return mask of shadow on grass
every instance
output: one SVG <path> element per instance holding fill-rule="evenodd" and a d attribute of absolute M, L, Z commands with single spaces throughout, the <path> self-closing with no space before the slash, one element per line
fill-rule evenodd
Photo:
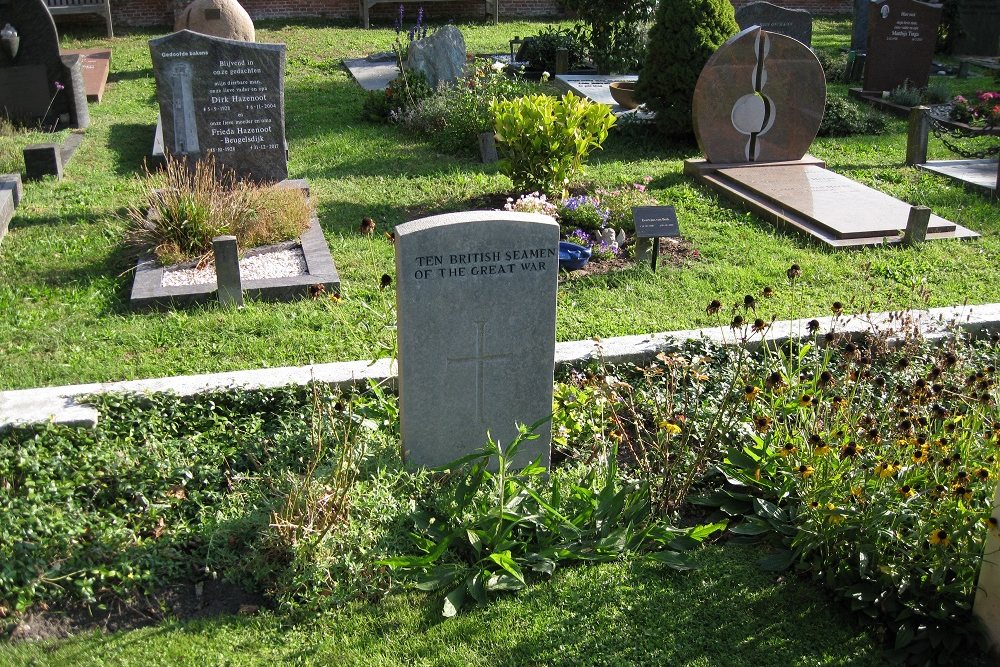
<path fill-rule="evenodd" d="M 117 123 L 110 126 L 108 144 L 111 151 L 115 154 L 114 165 L 115 173 L 122 176 L 129 176 L 142 173 L 144 164 L 151 161 L 151 155 L 155 132 L 155 125 L 132 123 Z"/>

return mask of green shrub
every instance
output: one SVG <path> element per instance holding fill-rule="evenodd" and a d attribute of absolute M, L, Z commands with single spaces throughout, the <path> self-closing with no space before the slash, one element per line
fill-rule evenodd
<path fill-rule="evenodd" d="M 824 71 L 826 81 L 830 83 L 847 82 L 846 72 L 847 68 L 848 58 L 847 54 L 839 51 L 830 52 L 821 50 L 815 53 Z"/>
<path fill-rule="evenodd" d="M 645 59 L 648 23 L 653 10 L 656 6 L 656 0 L 563 0 L 563 5 L 577 13 L 587 26 L 577 26 L 576 32 L 589 48 L 590 56 L 601 73 L 632 72 L 642 65 Z"/>
<path fill-rule="evenodd" d="M 560 224 L 564 227 L 571 228 L 578 228 L 591 231 L 604 228 L 607 224 L 609 212 L 601 203 L 599 199 L 585 195 L 575 195 L 559 201 L 557 211 Z"/>
<path fill-rule="evenodd" d="M 889 101 L 895 104 L 908 107 L 918 106 L 921 102 L 921 89 L 911 86 L 907 80 L 902 85 L 898 86 L 891 91 L 889 95 Z"/>
<path fill-rule="evenodd" d="M 952 97 L 950 88 L 945 80 L 941 79 L 936 79 L 930 83 L 924 91 L 922 97 L 925 104 L 938 104 L 948 102 Z"/>
<path fill-rule="evenodd" d="M 849 136 L 857 134 L 878 134 L 884 131 L 888 126 L 888 120 L 885 115 L 869 107 L 836 95 L 827 95 L 824 116 L 818 132 L 818 136 Z"/>
<path fill-rule="evenodd" d="M 652 177 L 645 177 L 642 183 L 635 183 L 610 189 L 598 189 L 595 193 L 600 199 L 601 203 L 609 212 L 607 226 L 617 229 L 623 229 L 628 233 L 634 232 L 634 220 L 632 214 L 632 208 L 642 206 L 655 206 L 660 202 L 646 189 Z"/>
<path fill-rule="evenodd" d="M 129 211 L 129 228 L 126 234 L 127 243 L 141 251 L 153 252 L 164 265 L 207 256 L 212 251 L 212 238 L 221 235 L 235 235 L 241 248 L 250 248 L 296 238 L 309 225 L 311 210 L 305 196 L 300 190 L 270 186 L 261 186 L 244 181 L 235 181 L 231 173 L 218 175 L 214 158 L 210 155 L 190 168 L 186 160 L 168 155 L 163 177 L 147 173 L 148 209 L 133 206 Z"/>
<path fill-rule="evenodd" d="M 458 154 L 476 154 L 478 134 L 493 129 L 494 119 L 490 106 L 492 101 L 511 99 L 525 95 L 535 89 L 534 85 L 517 76 L 511 77 L 507 76 L 487 59 L 477 59 L 468 77 L 454 86 L 442 87 L 432 95 L 419 101 L 415 107 L 401 116 L 406 126 L 426 135 L 434 145 L 443 151 Z"/>
<path fill-rule="evenodd" d="M 636 90 L 638 97 L 656 116 L 657 127 L 668 136 L 689 135 L 693 131 L 692 118 L 692 99 L 697 80 L 707 60 L 727 39 L 738 31 L 732 4 L 727 0 L 661 0 L 656 12 L 656 22 L 649 34 L 649 45 L 647 59 L 640 74 Z"/>
<path fill-rule="evenodd" d="M 384 90 L 368 92 L 363 105 L 363 115 L 370 120 L 395 123 L 402 122 L 407 111 L 414 109 L 421 101 L 431 96 L 434 92 L 427 80 L 426 75 L 421 72 L 407 69 L 403 69 L 402 73 L 387 86 Z"/>
<path fill-rule="evenodd" d="M 561 49 L 566 49 L 568 53 L 568 64 L 571 69 L 579 68 L 585 64 L 587 55 L 587 50 L 578 33 L 566 28 L 547 26 L 537 34 L 526 39 L 521 51 L 521 58 L 529 63 L 529 69 L 554 72 L 556 63 L 556 52 Z"/>
<path fill-rule="evenodd" d="M 510 175 L 516 188 L 526 191 L 540 190 L 550 194 L 564 192 L 569 184 L 584 174 L 583 164 L 590 152 L 601 147 L 615 121 L 615 117 L 606 105 L 596 104 L 567 92 L 561 99 L 539 94 L 506 101 L 496 101 L 490 104 L 495 117 L 496 136 L 505 156 L 500 163 L 501 170 Z"/>

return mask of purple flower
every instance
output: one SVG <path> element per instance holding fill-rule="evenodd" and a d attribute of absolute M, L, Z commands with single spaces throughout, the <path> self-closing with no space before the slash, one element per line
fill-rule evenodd
<path fill-rule="evenodd" d="M 401 3 L 399 6 L 395 23 L 395 30 L 398 35 L 401 31 L 403 24 L 404 11 L 404 7 Z"/>
<path fill-rule="evenodd" d="M 416 24 L 416 28 L 419 29 L 422 25 L 423 20 L 424 16 L 424 8 L 421 6 L 418 10 L 418 15 Z"/>
<path fill-rule="evenodd" d="M 60 84 L 62 83 L 58 81 L 54 81 L 54 86 L 57 91 L 61 91 L 65 88 L 63 84 Z"/>

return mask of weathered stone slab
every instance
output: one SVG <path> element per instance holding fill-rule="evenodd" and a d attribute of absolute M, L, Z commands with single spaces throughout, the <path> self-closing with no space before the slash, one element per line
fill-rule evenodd
<path fill-rule="evenodd" d="M 9 228 L 9 224 L 14 214 L 15 210 L 14 196 L 12 190 L 4 189 L 0 189 L 0 241 L 4 238 Z"/>
<path fill-rule="evenodd" d="M 996 0 L 958 0 L 958 23 L 961 29 L 954 51 L 958 54 L 974 56 L 1000 56 L 1000 3 Z"/>
<path fill-rule="evenodd" d="M 900 241 L 910 213 L 911 205 L 834 172 L 815 166 L 769 166 L 763 165 L 759 167 L 732 167 L 718 170 L 714 175 L 733 192 L 738 192 L 750 204 L 758 204 L 768 211 L 780 211 L 782 220 L 832 245 L 842 246 L 880 244 L 887 240 L 891 242 Z M 932 214 L 927 232 L 927 239 L 976 237 L 976 233 Z"/>
<path fill-rule="evenodd" d="M 812 26 L 812 15 L 804 9 L 790 9 L 778 6 L 766 1 L 758 1 L 743 5 L 736 9 L 735 17 L 741 31 L 756 25 L 768 32 L 780 34 L 793 38 L 807 46 L 811 46 Z"/>
<path fill-rule="evenodd" d="M 464 75 L 466 63 L 466 44 L 461 32 L 455 25 L 446 25 L 427 37 L 411 42 L 408 47 L 406 64 L 407 68 L 425 73 L 431 87 L 437 87 L 438 83 L 452 84 Z"/>
<path fill-rule="evenodd" d="M 6 48 L 0 48 L 0 111 L 19 124 L 63 128 L 69 126 L 86 127 L 86 103 L 80 110 L 74 87 L 73 73 L 64 64 L 60 57 L 58 33 L 44 0 L 0 1 L 0 30 L 10 24 L 18 39 L 17 55 L 11 55 Z"/>
<path fill-rule="evenodd" d="M 262 44 L 211 37 L 186 30 L 149 41 L 162 125 L 164 150 L 175 155 L 184 155 L 197 159 L 212 151 L 220 169 L 232 169 L 239 177 L 260 181 L 280 181 L 287 178 L 284 120 L 284 86 L 285 46 L 281 44 Z"/>
<path fill-rule="evenodd" d="M 931 172 L 939 174 L 986 192 L 997 192 L 998 178 L 998 161 L 990 159 L 983 159 L 979 160 L 946 160 L 925 162 L 917 165 L 917 167 Z"/>
<path fill-rule="evenodd" d="M 79 55 L 81 59 L 81 65 L 84 89 L 88 103 L 98 103 L 102 101 L 108 78 L 112 53 L 112 49 L 95 48 L 93 49 L 63 50 L 62 55 Z"/>
<path fill-rule="evenodd" d="M 369 58 L 347 59 L 343 61 L 344 66 L 364 90 L 384 90 L 394 80 L 399 76 L 399 70 L 394 54 L 391 59 L 373 59 Z"/>
<path fill-rule="evenodd" d="M 863 86 L 866 91 L 888 91 L 908 83 L 910 87 L 921 88 L 927 86 L 942 9 L 942 5 L 925 3 L 914 0 L 879 0 L 869 5 L 867 57 L 865 67 Z"/>
<path fill-rule="evenodd" d="M 712 163 L 763 162 L 798 160 L 805 154 L 816 135 L 824 112 L 826 89 L 824 72 L 815 55 L 799 41 L 755 27 L 744 30 L 731 38 L 709 58 L 698 79 L 693 98 L 693 124 L 698 143 L 707 160 Z"/>
<path fill-rule="evenodd" d="M 12 199 L 14 207 L 18 207 L 23 196 L 23 186 L 20 175 L 21 174 L 15 173 L 9 174 L 0 174 L 0 191 L 10 191 L 12 195 Z"/>
<path fill-rule="evenodd" d="M 506 446 L 517 434 L 517 424 L 529 425 L 546 418 L 551 412 L 554 359 L 559 226 L 552 218 L 543 215 L 492 211 L 441 215 L 409 222 L 395 227 L 400 409 L 402 446 L 411 465 L 439 466 L 481 449 L 490 437 Z M 549 465 L 551 426 L 547 421 L 536 430 L 540 438 L 524 442 L 516 460 L 521 467 L 536 459 Z"/>

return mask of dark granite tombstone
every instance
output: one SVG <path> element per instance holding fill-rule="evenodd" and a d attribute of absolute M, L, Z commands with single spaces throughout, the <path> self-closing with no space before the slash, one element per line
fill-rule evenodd
<path fill-rule="evenodd" d="M 709 58 L 697 82 L 693 98 L 693 122 L 699 146 L 709 163 L 769 162 L 801 159 L 817 133 L 823 115 L 826 91 L 823 69 L 815 55 L 800 42 L 784 35 L 771 33 L 754 26 L 732 37 Z"/>
<path fill-rule="evenodd" d="M 902 243 L 911 211 L 910 205 L 824 168 L 823 162 L 804 154 L 819 128 L 825 103 L 825 77 L 813 53 L 799 41 L 753 27 L 731 38 L 709 59 L 696 84 L 694 100 L 694 123 L 697 140 L 707 160 L 685 160 L 684 171 L 778 224 L 802 232 L 835 247 Z M 975 237 L 976 233 L 941 218 L 930 216 L 927 239 Z"/>
<path fill-rule="evenodd" d="M 808 11 L 800 9 L 787 9 L 768 2 L 760 1 L 749 3 L 738 8 L 734 14 L 741 31 L 755 25 L 759 26 L 767 32 L 785 35 L 797 40 L 808 46 L 811 46 L 812 24 L 812 17 Z"/>
<path fill-rule="evenodd" d="M 854 0 L 853 20 L 851 46 L 851 50 L 865 50 L 867 47 L 868 33 L 868 7 L 872 0 Z"/>
<path fill-rule="evenodd" d="M 914 0 L 880 0 L 869 5 L 868 49 L 863 86 L 866 91 L 889 91 L 905 84 L 917 88 L 927 87 L 942 9 L 942 5 L 925 3 Z"/>
<path fill-rule="evenodd" d="M 961 30 L 954 49 L 955 54 L 975 56 L 1000 56 L 1000 0 L 958 0 L 958 23 Z"/>
<path fill-rule="evenodd" d="M 44 0 L 0 0 L 0 30 L 9 25 L 16 38 L 4 40 L 0 47 L 0 112 L 18 124 L 29 125 L 40 125 L 45 128 L 72 126 L 82 128 L 90 124 L 78 58 L 60 58 L 58 33 Z"/>
<path fill-rule="evenodd" d="M 263 44 L 217 38 L 186 30 L 150 41 L 165 152 L 197 159 L 212 151 L 220 170 L 233 170 L 238 177 L 259 181 L 280 181 L 287 178 L 284 120 L 284 84 L 285 46 L 281 44 Z"/>

